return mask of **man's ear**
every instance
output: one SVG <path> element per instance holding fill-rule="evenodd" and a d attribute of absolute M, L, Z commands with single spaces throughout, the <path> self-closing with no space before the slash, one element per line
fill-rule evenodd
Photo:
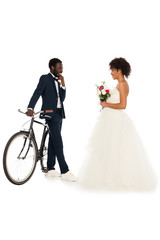
<path fill-rule="evenodd" d="M 53 72 L 55 68 L 54 66 L 51 66 L 51 71 Z"/>

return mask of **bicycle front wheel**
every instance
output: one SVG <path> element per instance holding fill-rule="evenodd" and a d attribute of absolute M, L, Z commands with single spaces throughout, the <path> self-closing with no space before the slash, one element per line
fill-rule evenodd
<path fill-rule="evenodd" d="M 9 181 L 14 184 L 19 185 L 26 183 L 31 177 L 35 169 L 37 161 L 37 151 L 38 153 L 37 145 L 34 139 L 29 139 L 28 135 L 30 135 L 26 132 L 19 132 L 15 134 L 9 139 L 9 140 L 5 148 L 3 158 L 3 165 L 5 174 Z"/>

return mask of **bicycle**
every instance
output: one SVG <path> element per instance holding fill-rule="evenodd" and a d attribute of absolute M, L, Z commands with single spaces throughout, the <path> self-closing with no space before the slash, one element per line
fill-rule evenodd
<path fill-rule="evenodd" d="M 50 110 L 46 111 L 40 111 L 36 113 L 31 117 L 29 129 L 27 130 L 23 130 L 16 133 L 9 139 L 6 145 L 3 156 L 3 165 L 4 171 L 6 176 L 10 182 L 17 185 L 21 185 L 27 182 L 32 176 L 35 170 L 37 162 L 40 161 L 41 167 L 42 172 L 47 172 L 47 162 L 45 157 L 47 153 L 48 147 L 48 142 L 49 130 L 48 125 L 41 122 L 35 120 L 35 117 L 37 114 L 44 113 L 44 114 Z M 40 124 L 44 126 L 43 132 L 39 149 L 38 148 L 37 142 L 36 140 L 34 131 L 33 126 L 34 123 Z M 20 110 L 17 110 L 21 113 L 26 114 Z"/>

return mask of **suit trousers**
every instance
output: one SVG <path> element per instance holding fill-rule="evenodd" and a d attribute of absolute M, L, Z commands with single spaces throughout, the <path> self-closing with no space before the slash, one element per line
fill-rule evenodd
<path fill-rule="evenodd" d="M 47 166 L 48 170 L 54 170 L 55 168 L 56 158 L 57 158 L 61 173 L 65 173 L 70 170 L 69 169 L 67 163 L 66 163 L 63 151 L 63 143 L 61 134 L 62 122 L 62 111 L 61 109 L 57 109 L 56 113 L 52 119 L 50 120 L 46 120 L 47 124 L 48 124 L 50 133 L 48 147 L 48 155 Z"/>

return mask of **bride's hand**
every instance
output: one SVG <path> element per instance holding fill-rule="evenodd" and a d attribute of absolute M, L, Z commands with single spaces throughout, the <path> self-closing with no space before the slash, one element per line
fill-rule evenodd
<path fill-rule="evenodd" d="M 107 102 L 105 101 L 100 101 L 100 105 L 103 107 L 107 107 Z"/>

